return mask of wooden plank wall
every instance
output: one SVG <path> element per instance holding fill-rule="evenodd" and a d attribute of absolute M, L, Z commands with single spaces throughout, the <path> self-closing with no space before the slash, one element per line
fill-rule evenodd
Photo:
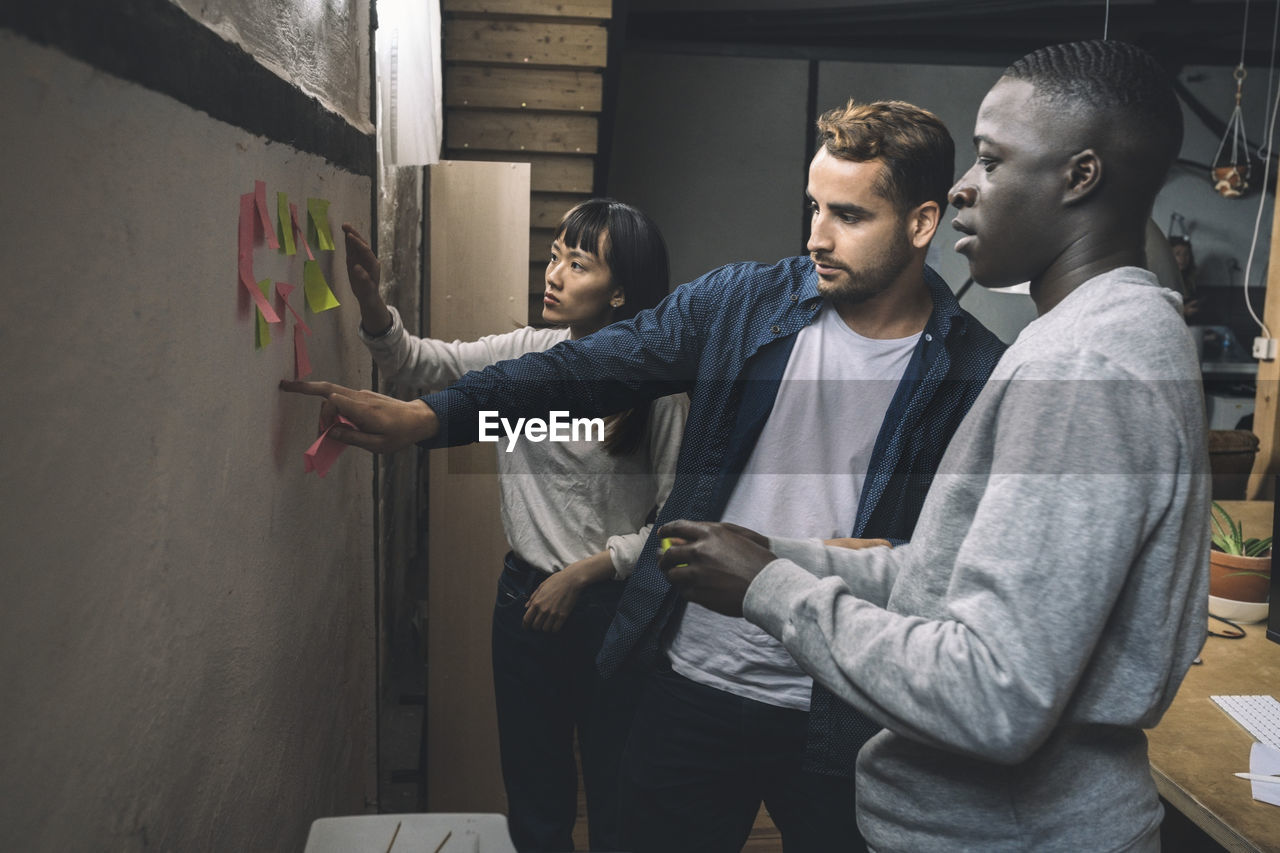
<path fill-rule="evenodd" d="M 528 320 L 540 321 L 544 266 L 554 229 L 565 209 L 593 195 L 609 23 L 612 15 L 612 0 L 442 0 L 445 128 L 444 155 L 445 159 L 513 161 L 531 163 L 530 251 Z"/>

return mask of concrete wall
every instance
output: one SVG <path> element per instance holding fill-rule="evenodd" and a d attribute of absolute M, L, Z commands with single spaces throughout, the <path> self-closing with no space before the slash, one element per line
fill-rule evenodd
<path fill-rule="evenodd" d="M 787 58 L 698 55 L 631 50 L 622 67 L 609 192 L 646 209 L 662 226 L 671 250 L 674 282 L 682 282 L 725 262 L 748 259 L 766 261 L 802 252 L 803 191 L 808 153 L 804 145 L 805 102 L 808 96 L 807 61 Z M 972 128 L 978 106 L 1003 67 L 822 61 L 818 65 L 816 97 L 819 112 L 847 100 L 903 99 L 931 109 L 946 122 L 957 142 L 957 175 L 973 161 Z M 1256 193 L 1243 200 L 1222 200 L 1199 169 L 1178 167 L 1158 199 L 1153 217 L 1167 231 L 1172 211 L 1182 212 L 1191 226 L 1203 285 L 1212 288 L 1232 282 L 1232 260 L 1244 269 L 1260 195 Z M 961 303 L 1007 341 L 1035 316 L 1029 297 L 972 287 Z M 1230 67 L 1192 67 L 1178 75 L 1190 91 L 1225 121 L 1234 91 Z M 928 259 L 956 289 L 968 278 L 967 262 L 954 253 L 950 209 Z M 1219 139 L 1185 108 L 1187 132 L 1182 157 L 1209 164 Z M 1262 141 L 1266 77 L 1260 73 L 1249 79 L 1244 106 L 1251 140 Z M 1252 279 L 1260 282 L 1269 249 L 1269 221 L 1274 204 L 1267 200 Z M 1210 293 L 1210 298 L 1239 299 L 1243 297 Z"/>
<path fill-rule="evenodd" d="M 292 323 L 265 349 L 255 350 L 253 314 L 236 280 L 238 197 L 258 179 L 302 202 L 311 195 L 330 199 L 332 219 L 369 226 L 371 179 L 252 133 L 0 28 L 0 148 L 7 158 L 0 193 L 0 235 L 8 284 L 0 325 L 6 403 L 0 409 L 0 478 L 6 493 L 0 520 L 0 700 L 0 848 L 8 850 L 300 850 L 314 817 L 364 812 L 375 798 L 372 462 L 366 453 L 348 452 L 325 480 L 303 472 L 302 453 L 314 437 L 318 405 L 311 399 L 285 398 L 275 383 L 293 375 Z M 339 310 L 304 317 L 311 326 L 310 351 L 318 376 L 368 388 L 369 358 L 351 334 L 359 316 L 349 299 Z M 301 284 L 300 262 L 260 246 L 255 253 L 255 275 Z M 341 244 L 321 262 L 340 297 Z"/>

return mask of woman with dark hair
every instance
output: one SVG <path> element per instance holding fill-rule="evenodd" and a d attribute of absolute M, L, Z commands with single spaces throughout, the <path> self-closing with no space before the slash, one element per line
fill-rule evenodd
<path fill-rule="evenodd" d="M 572 831 L 577 809 L 577 773 L 572 746 L 576 727 L 586 793 L 591 850 L 620 850 L 617 825 L 618 766 L 634 704 L 618 678 L 602 685 L 594 661 L 627 578 L 649 534 L 649 520 L 670 491 L 689 402 L 681 394 L 608 418 L 603 441 L 519 442 L 508 452 L 504 441 L 498 447 L 502 522 L 511 548 L 500 576 L 493 620 L 493 665 L 501 757 L 511 835 L 520 852 L 573 850 Z M 407 334 L 395 309 L 387 306 L 379 293 L 379 262 L 364 240 L 345 224 L 349 280 L 362 312 L 360 334 L 387 379 L 432 389 L 445 387 L 467 372 L 582 337 L 657 304 L 667 294 L 669 270 L 665 244 L 655 224 L 638 209 L 611 199 L 591 199 L 570 209 L 557 227 L 546 268 L 542 318 L 555 328 L 523 328 L 469 342 L 422 339 Z"/>

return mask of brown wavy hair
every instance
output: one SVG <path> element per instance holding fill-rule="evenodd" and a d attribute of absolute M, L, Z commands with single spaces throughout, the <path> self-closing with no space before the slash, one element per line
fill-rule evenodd
<path fill-rule="evenodd" d="M 953 183 L 955 163 L 955 144 L 945 125 L 931 112 L 902 101 L 878 101 L 862 105 L 851 99 L 845 106 L 827 111 L 816 121 L 821 143 L 832 156 L 858 162 L 880 159 L 887 165 L 874 190 L 903 213 L 927 201 L 936 201 L 943 210 L 947 205 L 947 194 Z"/>

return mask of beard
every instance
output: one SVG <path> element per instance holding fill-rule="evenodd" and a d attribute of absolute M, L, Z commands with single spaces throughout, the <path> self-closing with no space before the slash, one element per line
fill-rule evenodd
<path fill-rule="evenodd" d="M 844 273 L 831 280 L 818 279 L 819 293 L 837 303 L 854 304 L 864 302 L 888 290 L 911 264 L 913 247 L 903 232 L 895 231 L 895 239 L 872 256 L 864 258 L 862 264 L 855 269 L 831 256 L 818 253 L 810 254 L 814 261 L 841 269 Z"/>

